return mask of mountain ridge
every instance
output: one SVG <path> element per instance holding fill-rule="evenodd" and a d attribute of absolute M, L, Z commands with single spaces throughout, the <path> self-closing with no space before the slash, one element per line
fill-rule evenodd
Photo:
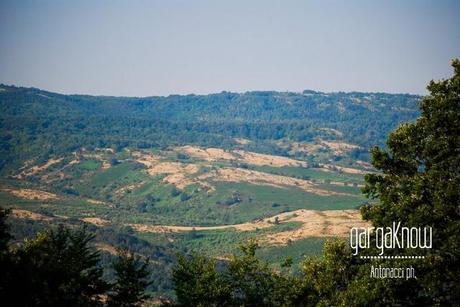
<path fill-rule="evenodd" d="M 119 97 L 59 94 L 38 89 L 0 85 L 0 100 L 1 122 L 0 141 L 1 147 L 0 172 L 9 165 L 13 165 L 12 169 L 17 168 L 27 160 L 38 156 L 42 160 L 83 147 L 112 147 L 118 149 L 126 147 L 149 148 L 192 144 L 200 146 L 230 149 L 238 146 L 254 152 L 289 156 L 289 149 L 285 145 L 301 142 L 317 142 L 321 140 L 337 140 L 356 145 L 360 148 L 353 152 L 354 158 L 366 159 L 368 149 L 374 145 L 384 146 L 386 134 L 401 123 L 413 121 L 419 113 L 417 106 L 420 96 L 404 94 L 360 93 L 340 93 L 328 94 L 309 90 L 299 93 L 269 91 L 238 94 L 226 92 L 208 95 L 177 95 L 165 97 Z M 242 145 L 237 143 L 238 138 L 251 140 L 248 144 Z M 308 158 L 306 154 L 295 158 Z"/>
<path fill-rule="evenodd" d="M 128 95 L 93 94 L 79 93 L 61 93 L 58 91 L 53 91 L 40 88 L 39 87 L 0 83 L 0 90 L 7 88 L 33 90 L 59 95 L 66 96 L 100 97 L 111 98 L 134 98 L 138 99 L 149 98 L 160 98 L 192 96 L 207 96 L 225 94 L 234 94 L 241 95 L 255 93 L 255 94 L 266 93 L 270 93 L 293 94 L 297 95 L 302 94 L 304 95 L 309 94 L 323 94 L 327 95 L 344 94 L 373 94 L 396 95 L 400 95 L 416 97 L 420 99 L 424 97 L 424 95 L 411 93 L 397 92 L 373 91 L 361 91 L 357 90 L 345 91 L 323 91 L 310 89 L 306 89 L 299 91 L 264 90 L 260 90 L 232 91 L 223 90 L 219 92 L 212 92 L 203 94 L 193 93 L 187 93 L 181 94 L 173 93 L 166 95 L 148 95 L 144 96 Z"/>

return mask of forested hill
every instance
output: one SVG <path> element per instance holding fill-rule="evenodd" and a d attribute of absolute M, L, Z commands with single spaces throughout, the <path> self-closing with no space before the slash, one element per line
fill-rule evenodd
<path fill-rule="evenodd" d="M 405 94 L 367 93 L 326 93 L 306 90 L 302 93 L 278 92 L 273 91 L 237 93 L 223 92 L 218 94 L 136 98 L 57 94 L 37 89 L 0 85 L 0 167 L 2 171 L 19 167 L 26 160 L 32 158 L 46 159 L 51 156 L 70 152 L 82 147 L 112 147 L 118 149 L 126 147 L 150 148 L 182 144 L 193 144 L 226 148 L 238 146 L 238 137 L 250 141 L 246 147 L 254 151 L 288 155 L 286 148 L 278 145 L 282 142 L 311 142 L 316 139 L 341 141 L 359 145 L 361 151 L 354 155 L 364 155 L 370 146 L 383 143 L 389 131 L 395 128 L 399 123 L 415 119 L 418 114 L 417 103 L 420 96 Z"/>

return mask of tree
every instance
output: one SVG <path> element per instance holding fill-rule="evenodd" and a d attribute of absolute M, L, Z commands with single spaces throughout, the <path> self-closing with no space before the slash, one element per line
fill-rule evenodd
<path fill-rule="evenodd" d="M 253 241 L 240 247 L 242 254 L 241 256 L 234 255 L 228 266 L 225 276 L 226 283 L 230 285 L 232 292 L 232 300 L 234 304 L 239 306 L 243 305 L 252 306 L 268 306 L 270 302 L 270 297 L 276 281 L 272 273 L 267 264 L 260 261 L 255 255 L 257 247 L 257 242 Z"/>
<path fill-rule="evenodd" d="M 7 290 L 10 278 L 14 273 L 12 269 L 12 260 L 10 251 L 8 247 L 9 240 L 11 239 L 11 235 L 9 233 L 8 225 L 6 224 L 6 220 L 11 210 L 0 208 L 0 273 L 0 302 L 6 302 L 8 298 Z"/>
<path fill-rule="evenodd" d="M 139 306 L 144 301 L 150 297 L 150 296 L 144 292 L 151 283 L 148 279 L 149 275 L 148 267 L 149 259 L 141 260 L 140 256 L 137 256 L 125 249 L 118 249 L 118 258 L 113 263 L 113 268 L 115 272 L 115 277 L 116 281 L 114 285 L 112 285 L 112 293 L 109 294 L 108 301 L 108 306 L 117 306 L 121 307 L 132 306 Z"/>
<path fill-rule="evenodd" d="M 450 305 L 453 301 L 460 303 L 460 176 L 460 59 L 452 62 L 454 73 L 452 78 L 435 82 L 431 81 L 427 88 L 431 94 L 421 101 L 421 116 L 413 123 L 404 124 L 390 134 L 387 143 L 387 151 L 375 146 L 371 151 L 373 165 L 382 173 L 367 175 L 364 193 L 369 197 L 379 201 L 375 204 L 363 207 L 362 212 L 365 219 L 372 221 L 374 227 L 390 226 L 393 221 L 399 221 L 409 227 L 418 227 L 431 226 L 433 230 L 433 248 L 426 253 L 425 261 L 420 262 L 420 274 L 416 293 L 406 293 L 408 301 L 417 296 L 425 304 Z"/>
<path fill-rule="evenodd" d="M 184 256 L 180 255 L 178 259 L 178 263 L 173 272 L 173 278 L 174 288 L 177 298 L 177 306 L 225 306 L 228 301 L 229 295 L 229 289 L 216 269 L 216 262 L 213 260 L 208 260 L 202 256 L 195 256 L 188 258 Z"/>
<path fill-rule="evenodd" d="M 0 254 L 8 250 L 8 243 L 11 238 L 11 236 L 9 233 L 8 229 L 8 225 L 6 224 L 6 220 L 9 214 L 10 214 L 10 210 L 6 209 L 4 209 L 0 207 Z"/>
<path fill-rule="evenodd" d="M 304 296 L 309 305 L 332 306 L 339 305 L 341 292 L 347 289 L 347 285 L 353 278 L 357 271 L 351 255 L 351 251 L 348 247 L 347 241 L 342 240 L 327 241 L 325 244 L 322 258 L 312 257 L 308 257 L 302 265 L 303 281 L 303 286 Z"/>
<path fill-rule="evenodd" d="M 94 306 L 101 305 L 100 296 L 104 294 L 108 288 L 108 284 L 102 280 L 102 268 L 98 267 L 99 259 L 99 253 L 91 249 L 89 242 L 93 239 L 93 235 L 87 233 L 85 228 L 75 230 L 71 230 L 61 225 L 56 230 L 48 229 L 40 233 L 33 239 L 25 241 L 23 246 L 14 253 L 14 266 L 6 290 L 10 302 L 14 302 L 13 306 Z"/>
<path fill-rule="evenodd" d="M 301 305 L 304 292 L 300 281 L 297 277 L 285 276 L 272 270 L 267 263 L 257 258 L 255 253 L 258 246 L 253 240 L 241 246 L 239 254 L 234 254 L 231 260 L 218 271 L 216 260 L 209 260 L 201 256 L 195 256 L 188 259 L 183 256 L 179 257 L 178 264 L 173 273 L 174 290 L 177 294 L 177 306 L 284 306 Z"/>

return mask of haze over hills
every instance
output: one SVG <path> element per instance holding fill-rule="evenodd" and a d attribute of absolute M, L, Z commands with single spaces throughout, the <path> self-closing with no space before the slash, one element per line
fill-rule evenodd
<path fill-rule="evenodd" d="M 210 257 L 224 259 L 249 238 L 257 238 L 263 247 L 259 253 L 276 266 L 288 255 L 300 260 L 305 254 L 319 253 L 325 238 L 345 235 L 351 226 L 364 224 L 356 209 L 366 201 L 360 192 L 364 174 L 374 171 L 368 162 L 368 149 L 374 145 L 383 145 L 388 133 L 402 122 L 413 121 L 418 114 L 416 95 L 376 93 L 325 93 L 308 90 L 301 93 L 273 92 L 222 93 L 218 94 L 136 98 L 57 94 L 37 89 L 0 85 L 0 205 L 13 208 L 12 230 L 18 240 L 33 234 L 45 225 L 63 223 L 70 225 L 86 224 L 97 235 L 96 247 L 103 252 L 106 262 L 113 257 L 115 246 L 126 245 L 137 253 L 151 258 L 155 281 L 152 291 L 167 294 L 170 288 L 169 270 L 175 262 L 175 252 L 199 251 Z"/>

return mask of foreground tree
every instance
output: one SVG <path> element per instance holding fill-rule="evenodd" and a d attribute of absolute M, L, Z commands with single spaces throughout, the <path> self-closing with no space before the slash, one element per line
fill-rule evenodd
<path fill-rule="evenodd" d="M 89 243 L 95 237 L 88 233 L 85 228 L 72 230 L 61 225 L 56 229 L 47 229 L 40 233 L 33 239 L 26 240 L 19 246 L 12 248 L 8 247 L 8 242 L 11 237 L 6 222 L 9 210 L 0 209 L 0 305 L 5 306 L 102 306 L 105 302 L 110 306 L 138 306 L 149 297 L 145 292 L 146 287 L 150 285 L 148 266 L 148 259 L 143 261 L 138 257 L 124 249 L 119 249 L 119 257 L 112 263 L 115 273 L 115 283 L 111 285 L 102 279 L 103 269 L 99 266 L 100 258 L 99 254 Z"/>
<path fill-rule="evenodd" d="M 108 301 L 109 306 L 125 307 L 130 306 L 140 306 L 144 301 L 150 297 L 150 296 L 144 292 L 151 283 L 148 279 L 149 275 L 148 267 L 149 259 L 141 260 L 140 256 L 137 256 L 125 249 L 118 249 L 118 259 L 115 260 L 112 265 L 115 272 L 115 283 L 112 288 L 112 293 L 109 294 Z"/>
<path fill-rule="evenodd" d="M 216 265 L 216 261 L 207 259 L 202 256 L 194 256 L 190 258 L 179 256 L 177 266 L 173 272 L 173 279 L 174 287 L 177 298 L 176 306 L 225 306 L 229 296 L 229 287 L 225 284 L 221 275 L 217 270 Z"/>
<path fill-rule="evenodd" d="M 255 254 L 257 247 L 256 242 L 252 241 L 240 247 L 240 253 L 233 256 L 226 266 L 218 269 L 216 261 L 207 259 L 201 256 L 195 256 L 188 259 L 183 256 L 179 258 L 178 265 L 173 273 L 174 290 L 177 296 L 176 306 L 285 306 L 300 305 L 303 300 L 304 290 L 301 281 L 297 278 L 284 275 L 269 268 L 268 264 L 257 258 Z"/>
<path fill-rule="evenodd" d="M 11 254 L 9 249 L 8 244 L 12 236 L 9 234 L 8 227 L 6 220 L 11 210 L 7 210 L 0 207 L 0 302 L 4 302 L 8 299 L 7 291 L 10 278 L 13 273 L 11 269 L 12 267 L 12 263 Z"/>
<path fill-rule="evenodd" d="M 48 230 L 38 235 L 36 239 L 27 241 L 23 249 L 18 253 L 20 266 L 31 267 L 35 272 L 32 285 L 33 286 L 31 296 L 41 300 L 47 305 L 60 305 L 64 304 L 68 306 L 99 305 L 99 295 L 104 294 L 109 285 L 102 279 L 103 271 L 99 265 L 99 252 L 93 250 L 89 245 L 94 236 L 87 233 L 85 229 L 80 229 L 73 231 L 62 226 L 56 230 Z"/>
<path fill-rule="evenodd" d="M 91 249 L 89 243 L 93 236 L 87 233 L 85 229 L 69 230 L 61 225 L 57 230 L 49 229 L 38 234 L 36 238 L 25 241 L 23 246 L 13 253 L 11 266 L 8 270 L 10 274 L 5 290 L 6 297 L 4 302 L 6 306 L 94 306 L 101 305 L 100 298 L 108 289 L 108 285 L 102 278 L 103 270 L 98 266 L 99 260 L 99 253 Z"/>
<path fill-rule="evenodd" d="M 11 235 L 9 233 L 8 225 L 6 224 L 6 220 L 10 212 L 10 210 L 4 209 L 0 207 L 0 254 L 5 252 L 8 248 L 8 244 L 10 239 L 11 239 Z"/>
<path fill-rule="evenodd" d="M 430 94 L 421 101 L 421 114 L 415 123 L 403 124 L 390 135 L 387 142 L 387 151 L 377 147 L 372 149 L 372 163 L 382 174 L 367 174 L 364 192 L 371 198 L 378 200 L 377 204 L 367 206 L 362 209 L 363 217 L 371 221 L 375 227 L 390 226 L 393 221 L 401 221 L 401 225 L 420 227 L 429 226 L 433 227 L 433 248 L 427 251 L 425 260 L 416 262 L 419 270 L 418 290 L 416 294 L 420 300 L 426 303 L 443 305 L 460 301 L 460 128 L 460 60 L 454 60 L 452 64 L 455 73 L 452 78 L 435 82 L 431 81 L 428 87 Z M 407 300 L 413 300 L 415 293 L 408 293 Z"/>
<path fill-rule="evenodd" d="M 357 264 L 353 259 L 352 254 L 347 242 L 343 240 L 333 240 L 325 242 L 322 258 L 314 257 L 307 257 L 302 265 L 303 300 L 300 305 L 313 306 L 335 306 L 340 305 L 342 292 L 347 289 L 348 285 L 355 277 L 358 272 Z"/>

